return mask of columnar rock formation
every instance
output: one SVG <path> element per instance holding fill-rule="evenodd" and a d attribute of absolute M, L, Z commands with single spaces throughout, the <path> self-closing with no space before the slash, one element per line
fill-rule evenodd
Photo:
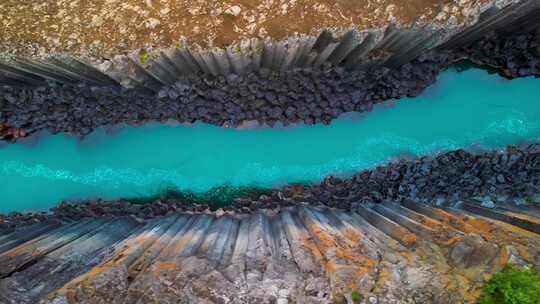
<path fill-rule="evenodd" d="M 478 1 L 464 19 L 457 17 L 424 19 L 404 24 L 396 23 L 372 30 L 322 31 L 318 36 L 302 35 L 279 41 L 254 39 L 243 41 L 224 49 L 204 49 L 184 46 L 119 55 L 110 60 L 95 59 L 90 62 L 64 54 L 44 59 L 14 58 L 0 64 L 0 121 L 10 129 L 23 129 L 24 133 L 8 133 L 4 138 L 9 139 L 39 131 L 68 132 L 84 135 L 101 126 L 122 123 L 174 120 L 182 122 L 202 121 L 218 125 L 237 126 L 249 120 L 273 126 L 276 122 L 293 123 L 327 123 L 345 111 L 369 111 L 375 103 L 394 98 L 417 95 L 427 86 L 433 83 L 438 73 L 452 64 L 465 59 L 494 68 L 507 77 L 540 75 L 538 0 L 517 1 Z"/>
<path fill-rule="evenodd" d="M 223 213 L 219 214 L 190 212 L 173 214 L 144 222 L 138 222 L 129 217 L 88 218 L 77 222 L 46 222 L 27 227 L 0 237 L 0 303 L 180 303 L 339 303 L 352 302 L 351 293 L 362 295 L 362 303 L 460 303 L 478 298 L 480 288 L 489 277 L 505 265 L 540 265 L 540 220 L 538 210 L 533 207 L 510 207 L 489 209 L 470 202 L 438 208 L 411 201 L 400 204 L 390 203 L 360 206 L 350 212 L 321 206 L 290 207 L 273 210 L 261 210 L 248 214 Z"/>
<path fill-rule="evenodd" d="M 188 206 L 173 200 L 144 205 L 100 201 L 83 204 L 63 204 L 49 213 L 0 215 L 0 304 L 51 303 L 400 303 L 474 303 L 487 279 L 506 265 L 540 266 L 540 145 L 529 146 L 475 154 L 459 151 L 413 160 L 402 160 L 345 178 L 328 177 L 320 185 L 283 187 L 254 199 L 240 199 L 216 211 L 205 205 Z M 380 8 L 367 1 L 337 1 L 334 8 L 325 7 L 325 1 L 311 0 L 307 15 L 296 1 L 265 6 L 233 5 L 228 1 L 176 1 L 188 14 L 152 0 L 145 0 L 146 10 L 128 1 L 94 1 L 71 11 L 62 9 L 50 16 L 48 3 L 30 6 L 6 0 L 0 7 L 0 140 L 13 140 L 44 130 L 84 135 L 101 126 L 152 121 L 204 122 L 226 126 L 241 126 L 254 121 L 272 126 L 276 123 L 328 123 L 343 112 L 370 111 L 375 103 L 418 94 L 442 71 L 464 61 L 493 69 L 507 78 L 540 76 L 540 0 L 420 1 L 418 6 L 406 7 L 409 1 L 379 0 Z M 88 22 L 85 32 L 74 36 L 73 29 L 63 28 L 56 37 L 45 31 L 36 31 L 33 24 L 57 30 L 62 27 L 55 21 L 75 27 Z M 125 27 L 125 17 L 158 32 L 149 33 Z M 110 4 L 134 14 L 110 14 Z M 119 33 L 111 33 L 110 22 L 119 22 Z M 168 49 L 178 39 L 173 32 L 181 30 L 182 42 Z M 319 27 L 315 25 L 318 16 L 326 16 Z M 17 31 L 5 26 L 21 25 Z M 91 11 L 97 15 L 82 16 Z"/>

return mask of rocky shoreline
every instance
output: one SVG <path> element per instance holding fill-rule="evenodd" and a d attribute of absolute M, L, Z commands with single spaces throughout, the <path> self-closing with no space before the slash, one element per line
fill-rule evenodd
<path fill-rule="evenodd" d="M 262 209 L 278 209 L 289 206 L 304 205 L 322 205 L 347 210 L 353 209 L 362 204 L 410 200 L 436 205 L 472 197 L 505 201 L 515 204 L 540 204 L 540 143 L 520 147 L 510 146 L 503 150 L 474 153 L 461 150 L 444 153 L 437 156 L 398 160 L 387 165 L 364 171 L 347 178 L 328 177 L 318 185 L 295 185 L 287 186 L 253 198 L 236 198 L 231 205 L 218 208 L 209 204 L 188 204 L 184 201 L 172 198 L 159 199 L 152 203 L 142 204 L 134 204 L 127 201 L 94 201 L 82 203 L 63 203 L 47 212 L 36 213 L 0 215 L 0 231 L 9 231 L 16 228 L 46 221 L 78 221 L 87 217 L 115 217 L 130 216 L 139 222 L 173 213 L 184 212 L 204 212 L 220 214 L 233 213 L 252 213 Z M 527 202 L 521 201 L 524 197 L 529 198 Z M 521 197 L 519 201 L 512 200 Z"/>
<path fill-rule="evenodd" d="M 39 131 L 47 130 L 52 133 L 63 132 L 83 136 L 100 127 L 122 124 L 140 124 L 153 121 L 163 122 L 171 120 L 182 123 L 191 123 L 197 121 L 228 127 L 236 127 L 251 123 L 272 126 L 279 122 L 285 125 L 300 123 L 311 124 L 322 123 L 327 124 L 343 113 L 370 111 L 375 104 L 392 99 L 417 96 L 427 87 L 435 82 L 440 72 L 460 62 L 469 61 L 482 67 L 493 69 L 508 78 L 540 76 L 540 31 L 503 38 L 496 36 L 487 37 L 469 46 L 450 51 L 446 50 L 427 53 L 393 70 L 377 63 L 360 70 L 350 70 L 342 67 L 314 70 L 294 70 L 278 73 L 263 69 L 259 71 L 240 75 L 233 74 L 215 77 L 205 75 L 183 79 L 154 93 L 114 86 L 91 86 L 86 84 L 72 85 L 51 83 L 47 86 L 27 87 L 4 85 L 0 89 L 0 124 L 7 130 L 17 130 L 17 133 L 0 131 L 0 139 L 12 141 Z"/>

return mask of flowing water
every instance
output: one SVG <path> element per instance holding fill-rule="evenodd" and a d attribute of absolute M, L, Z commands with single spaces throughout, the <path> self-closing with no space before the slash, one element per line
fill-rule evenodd
<path fill-rule="evenodd" d="M 41 136 L 38 140 L 17 143 L 0 147 L 0 212 L 36 210 L 52 207 L 64 199 L 111 198 L 144 196 L 153 195 L 168 186 L 200 193 L 221 185 L 270 187 L 293 182 L 317 182 L 327 175 L 346 175 L 384 163 L 396 157 L 425 155 L 461 148 L 495 148 L 540 139 L 540 79 L 528 78 L 509 81 L 480 70 L 469 70 L 464 72 L 447 71 L 440 76 L 437 84 L 431 87 L 420 97 L 404 99 L 391 106 L 382 106 L 365 115 L 348 115 L 336 120 L 329 126 L 321 125 L 274 129 L 236 130 L 201 124 L 186 126 L 149 125 L 123 128 L 112 134 L 97 132 L 82 140 L 65 134 Z"/>

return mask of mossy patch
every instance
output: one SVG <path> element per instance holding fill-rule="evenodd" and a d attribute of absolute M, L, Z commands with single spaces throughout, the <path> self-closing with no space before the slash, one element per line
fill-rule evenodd
<path fill-rule="evenodd" d="M 139 61 L 141 64 L 145 64 L 150 58 L 150 54 L 145 50 L 141 50 L 138 55 Z"/>
<path fill-rule="evenodd" d="M 525 198 L 524 196 L 524 201 L 525 205 L 531 205 L 535 204 L 535 200 L 532 198 L 528 196 L 526 196 Z"/>
<path fill-rule="evenodd" d="M 139 52 L 138 57 L 139 62 L 144 65 L 146 63 L 151 59 L 155 59 L 154 60 L 158 58 L 158 54 L 149 52 L 143 49 L 142 48 Z"/>
<path fill-rule="evenodd" d="M 484 287 L 483 292 L 478 304 L 540 304 L 540 268 L 526 268 L 520 269 L 509 266 L 500 272 L 494 274 Z"/>
<path fill-rule="evenodd" d="M 351 299 L 353 302 L 354 303 L 359 303 L 363 300 L 363 296 L 358 292 L 356 291 L 352 291 L 351 294 Z"/>
<path fill-rule="evenodd" d="M 236 198 L 257 199 L 261 194 L 270 195 L 272 190 L 260 187 L 236 187 L 229 185 L 223 185 L 221 186 L 212 188 L 206 192 L 199 193 L 190 191 L 183 191 L 173 186 L 163 187 L 160 192 L 150 196 L 145 196 L 126 198 L 123 199 L 132 203 L 138 204 L 151 203 L 159 199 L 164 199 L 171 198 L 186 202 L 188 204 L 207 204 L 212 208 L 218 208 L 226 206 L 232 203 Z"/>

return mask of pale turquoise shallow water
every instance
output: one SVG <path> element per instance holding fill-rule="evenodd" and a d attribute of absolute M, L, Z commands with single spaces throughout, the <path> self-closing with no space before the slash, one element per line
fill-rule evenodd
<path fill-rule="evenodd" d="M 0 212 L 35 210 L 55 206 L 61 199 L 107 198 L 130 197 L 151 195 L 170 185 L 186 190 L 201 192 L 220 185 L 265 187 L 300 181 L 318 182 L 328 174 L 342 175 L 369 168 L 403 155 L 415 156 L 462 148 L 484 147 L 491 148 L 540 139 L 540 79 L 528 78 L 508 81 L 480 70 L 470 70 L 460 73 L 451 71 L 441 74 L 437 83 L 420 97 L 399 101 L 394 107 L 380 107 L 367 115 L 340 118 L 328 126 L 301 126 L 285 129 L 235 130 L 200 124 L 193 126 L 150 126 L 125 128 L 111 136 L 98 132 L 82 141 L 67 135 L 44 136 L 35 143 L 19 143 L 0 147 Z"/>

